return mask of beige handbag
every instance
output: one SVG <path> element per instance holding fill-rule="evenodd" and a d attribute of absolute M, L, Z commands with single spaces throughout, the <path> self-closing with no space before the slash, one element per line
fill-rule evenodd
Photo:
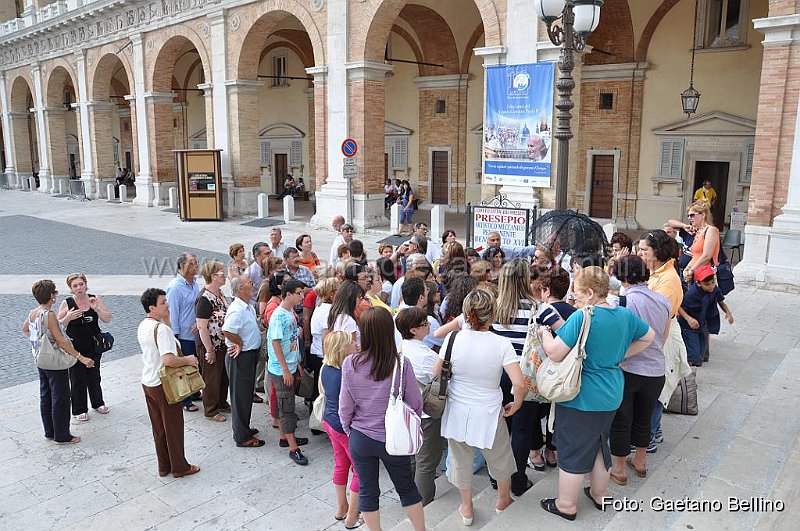
<path fill-rule="evenodd" d="M 594 308 L 589 306 L 580 310 L 583 314 L 583 319 L 577 340 L 574 346 L 562 361 L 556 362 L 548 358 L 544 359 L 536 374 L 536 382 L 539 394 L 546 399 L 552 402 L 562 402 L 572 400 L 578 395 L 581 385 L 582 363 L 586 356 L 585 345 L 587 340 Z"/>
<path fill-rule="evenodd" d="M 53 344 L 47 334 L 47 327 L 46 318 L 50 310 L 41 312 L 39 319 L 39 330 L 40 334 L 36 350 L 34 354 L 34 360 L 38 368 L 45 370 L 65 370 L 71 368 L 77 362 L 77 358 L 69 355 L 60 347 Z"/>
<path fill-rule="evenodd" d="M 162 365 L 158 372 L 164 393 L 169 404 L 176 404 L 192 394 L 205 388 L 205 383 L 198 369 L 192 366 L 170 367 Z M 157 347 L 157 331 L 160 323 L 157 323 L 154 329 L 154 340 Z M 180 346 L 177 340 L 175 342 L 178 356 L 183 356 Z"/>

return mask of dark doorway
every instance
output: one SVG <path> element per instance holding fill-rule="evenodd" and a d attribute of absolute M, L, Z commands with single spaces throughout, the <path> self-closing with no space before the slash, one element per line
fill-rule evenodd
<path fill-rule="evenodd" d="M 275 181 L 275 192 L 279 197 L 283 193 L 285 180 L 288 176 L 288 154 L 274 154 L 274 170 L 273 174 Z"/>
<path fill-rule="evenodd" d="M 716 193 L 716 198 L 711 208 L 714 224 L 723 232 L 728 210 L 726 203 L 730 162 L 697 161 L 696 163 L 694 186 L 692 192 L 693 199 L 699 189 L 703 187 L 704 181 L 710 181 L 712 187 Z"/>
<path fill-rule="evenodd" d="M 449 153 L 446 151 L 433 151 L 431 156 L 432 174 L 432 187 L 431 202 L 435 204 L 447 204 L 449 193 Z"/>
<path fill-rule="evenodd" d="M 613 217 L 614 155 L 593 155 L 592 164 L 591 196 L 589 213 L 590 217 L 609 219 Z"/>
<path fill-rule="evenodd" d="M 75 154 L 71 153 L 69 155 L 69 175 L 70 179 L 78 179 L 77 171 L 76 160 Z"/>
<path fill-rule="evenodd" d="M 132 155 L 130 151 L 125 151 L 125 168 L 130 171 L 132 171 Z"/>

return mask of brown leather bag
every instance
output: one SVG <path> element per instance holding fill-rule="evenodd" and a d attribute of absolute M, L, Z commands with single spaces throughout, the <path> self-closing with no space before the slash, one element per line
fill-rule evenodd
<path fill-rule="evenodd" d="M 180 402 L 187 397 L 205 388 L 205 383 L 198 369 L 192 366 L 172 367 L 162 365 L 158 372 L 164 393 L 169 404 L 175 404 Z M 175 342 L 178 356 L 184 356 L 177 340 Z M 154 340 L 157 346 L 157 331 L 160 323 L 157 323 L 154 329 Z"/>

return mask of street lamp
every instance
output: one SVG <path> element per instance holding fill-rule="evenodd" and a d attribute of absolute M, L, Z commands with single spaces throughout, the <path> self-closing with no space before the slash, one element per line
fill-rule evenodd
<path fill-rule="evenodd" d="M 584 49 L 587 37 L 598 27 L 603 0 L 534 0 L 536 13 L 547 26 L 548 37 L 555 46 L 562 46 L 558 65 L 560 73 L 557 84 L 559 98 L 555 106 L 558 110 L 556 129 L 553 136 L 557 139 L 558 150 L 556 196 L 556 209 L 563 209 L 567 208 L 567 188 L 569 164 L 569 141 L 573 136 L 571 129 L 572 92 L 575 85 L 572 75 L 575 51 L 580 52 Z M 561 24 L 556 23 L 560 18 Z"/>

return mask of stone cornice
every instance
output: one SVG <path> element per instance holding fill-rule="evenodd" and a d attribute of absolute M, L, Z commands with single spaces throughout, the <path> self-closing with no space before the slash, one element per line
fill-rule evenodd
<path fill-rule="evenodd" d="M 647 69 L 649 65 L 645 62 L 639 62 L 637 63 L 625 63 L 601 65 L 583 65 L 581 68 L 581 81 L 618 81 L 643 80 Z"/>
<path fill-rule="evenodd" d="M 764 38 L 763 45 L 767 46 L 788 43 L 800 39 L 800 14 L 793 14 L 795 15 L 780 16 L 757 19 L 753 20 L 754 28 L 764 34 Z"/>
<path fill-rule="evenodd" d="M 376 80 L 380 81 L 385 80 L 386 75 L 393 71 L 393 66 L 385 63 L 370 61 L 358 61 L 345 64 L 349 80 Z"/>

